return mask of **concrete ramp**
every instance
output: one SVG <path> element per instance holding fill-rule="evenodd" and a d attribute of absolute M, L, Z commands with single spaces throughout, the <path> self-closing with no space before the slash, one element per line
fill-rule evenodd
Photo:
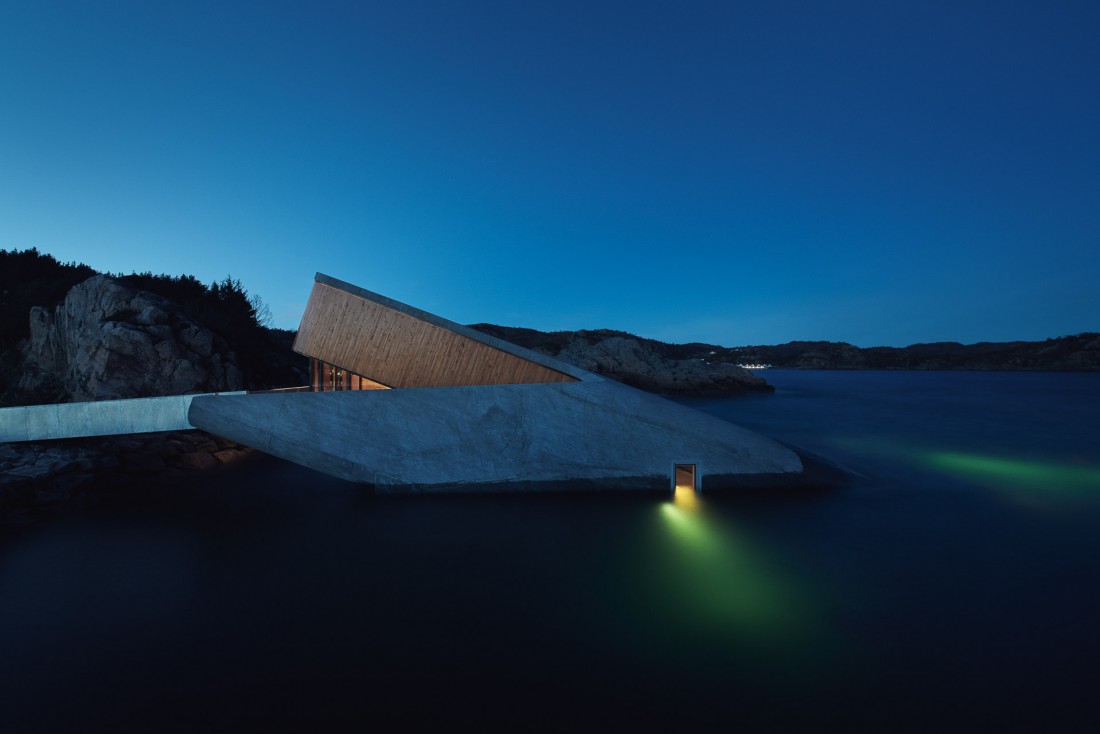
<path fill-rule="evenodd" d="M 190 419 L 194 426 L 335 477 L 373 485 L 379 492 L 446 492 L 616 490 L 670 490 L 675 464 L 694 464 L 703 489 L 735 488 L 751 482 L 791 483 L 801 477 L 803 466 L 796 452 L 764 436 L 698 411 L 594 375 L 586 381 L 257 395 L 196 399 L 191 406 Z"/>
<path fill-rule="evenodd" d="M 201 395 L 177 395 L 173 396 L 0 408 L 0 442 L 16 442 L 194 429 L 187 416 L 192 400 Z M 245 395 L 241 392 L 207 393 L 201 396 L 234 395 Z"/>

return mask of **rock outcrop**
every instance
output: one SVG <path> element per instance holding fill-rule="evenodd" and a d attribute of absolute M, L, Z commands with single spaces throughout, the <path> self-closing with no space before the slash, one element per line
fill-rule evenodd
<path fill-rule="evenodd" d="M 637 388 L 656 393 L 708 396 L 719 396 L 739 393 L 768 391 L 772 389 L 763 379 L 753 376 L 749 371 L 730 364 L 712 364 L 703 359 L 668 359 L 647 348 L 637 339 L 615 336 L 591 344 L 582 338 L 571 341 L 556 357 L 592 372 L 607 376 Z"/>
<path fill-rule="evenodd" d="M 716 396 L 771 392 L 775 389 L 763 379 L 733 364 L 709 358 L 707 352 L 686 359 L 676 351 L 685 349 L 683 345 L 672 345 L 610 330 L 562 332 L 542 332 L 530 329 L 478 324 L 472 328 L 513 343 L 557 358 L 584 369 L 650 392 L 675 395 Z"/>
<path fill-rule="evenodd" d="M 100 400 L 242 389 L 243 379 L 235 355 L 226 342 L 208 329 L 183 315 L 177 306 L 161 296 L 129 287 L 108 276 L 96 275 L 73 287 L 54 311 L 39 306 L 30 311 L 30 337 L 23 347 L 23 371 L 17 386 L 24 393 L 56 401 Z"/>

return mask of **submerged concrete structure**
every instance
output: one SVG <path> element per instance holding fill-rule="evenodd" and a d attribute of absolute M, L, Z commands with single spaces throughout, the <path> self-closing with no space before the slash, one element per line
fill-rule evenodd
<path fill-rule="evenodd" d="M 258 393 L 225 393 L 0 409 L 0 440 L 14 441 L 198 428 L 331 475 L 374 486 L 380 492 L 592 490 L 670 490 L 674 487 L 702 490 L 806 483 L 803 458 L 791 448 L 735 425 L 496 338 L 322 274 L 317 275 L 293 348 L 310 359 L 311 386 L 307 389 Z"/>
<path fill-rule="evenodd" d="M 325 275 L 318 273 L 293 349 L 311 358 L 312 392 L 195 397 L 190 406 L 189 421 L 195 426 L 331 475 L 376 486 L 381 491 L 670 490 L 677 470 L 700 490 L 790 480 L 802 476 L 802 459 L 788 447 L 735 425 L 503 341 Z"/>

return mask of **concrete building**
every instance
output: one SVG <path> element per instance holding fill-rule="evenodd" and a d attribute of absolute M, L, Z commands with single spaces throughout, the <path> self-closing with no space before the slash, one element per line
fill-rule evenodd
<path fill-rule="evenodd" d="M 671 489 L 679 468 L 680 482 L 704 489 L 794 480 L 804 472 L 800 457 L 788 447 L 737 426 L 318 273 L 293 349 L 310 358 L 314 392 L 198 397 L 191 402 L 188 419 L 195 426 L 317 470 L 349 480 L 371 484 L 382 492 Z"/>
<path fill-rule="evenodd" d="M 85 403 L 62 414 L 48 406 L 0 410 L 0 440 L 22 440 L 196 427 L 336 477 L 372 485 L 380 492 L 591 490 L 669 490 L 675 487 L 702 489 L 799 484 L 806 479 L 802 457 L 790 448 L 735 425 L 318 273 L 293 348 L 310 359 L 311 390 L 248 394 L 240 393 Z M 66 426 L 70 413 L 81 418 Z"/>

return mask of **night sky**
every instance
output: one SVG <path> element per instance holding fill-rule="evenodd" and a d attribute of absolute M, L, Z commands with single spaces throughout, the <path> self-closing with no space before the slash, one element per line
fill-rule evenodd
<path fill-rule="evenodd" d="M 1038 339 L 1100 328 L 1100 3 L 1094 2 L 637 2 L 404 2 L 325 3 L 83 2 L 0 2 L 0 249 L 32 247 L 106 271 L 191 273 L 208 282 L 231 274 L 270 304 L 278 326 L 295 328 L 317 270 L 463 323 L 484 321 L 544 329 L 617 328 L 660 339 L 742 345 L 805 339 L 845 340 L 863 346 L 939 341 Z"/>

